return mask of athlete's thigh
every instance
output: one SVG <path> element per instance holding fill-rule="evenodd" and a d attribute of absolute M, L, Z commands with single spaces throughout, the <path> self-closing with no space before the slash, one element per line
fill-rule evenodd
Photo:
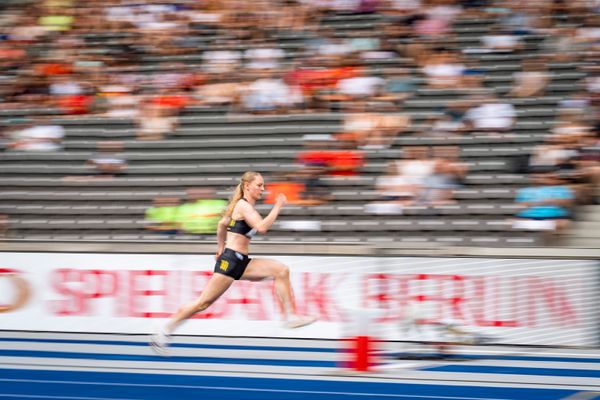
<path fill-rule="evenodd" d="M 257 281 L 262 280 L 268 278 L 273 278 L 280 274 L 285 272 L 287 268 L 285 265 L 275 260 L 264 258 L 252 258 L 246 269 L 244 273 L 240 279 L 244 280 Z"/>
<path fill-rule="evenodd" d="M 205 301 L 211 303 L 217 300 L 231 285 L 234 281 L 234 279 L 230 277 L 223 274 L 218 273 L 214 273 L 205 286 L 202 291 L 198 299 L 201 302 Z"/>

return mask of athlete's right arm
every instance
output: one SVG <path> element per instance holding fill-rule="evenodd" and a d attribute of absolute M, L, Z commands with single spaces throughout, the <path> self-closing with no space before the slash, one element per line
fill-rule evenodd
<path fill-rule="evenodd" d="M 224 250 L 227 231 L 227 227 L 231 218 L 227 216 L 223 216 L 220 220 L 217 227 L 217 248 L 215 257 L 218 258 Z"/>

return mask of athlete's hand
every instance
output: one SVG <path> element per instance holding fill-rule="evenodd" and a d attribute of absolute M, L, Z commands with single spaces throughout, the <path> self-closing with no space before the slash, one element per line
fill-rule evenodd
<path fill-rule="evenodd" d="M 218 247 L 220 248 L 217 248 L 215 255 L 215 259 L 218 259 L 223 252 L 224 249 L 222 247 Z"/>
<path fill-rule="evenodd" d="M 277 197 L 275 202 L 275 206 L 279 207 L 283 207 L 286 203 L 287 205 L 287 198 L 284 193 L 280 193 Z"/>

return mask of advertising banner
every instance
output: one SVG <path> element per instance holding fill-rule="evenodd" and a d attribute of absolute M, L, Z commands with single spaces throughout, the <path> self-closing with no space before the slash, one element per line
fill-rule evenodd
<path fill-rule="evenodd" d="M 273 281 L 237 281 L 212 307 L 185 323 L 177 333 L 195 335 L 324 338 L 339 338 L 359 329 L 387 340 L 436 340 L 441 326 L 453 326 L 484 336 L 492 337 L 495 343 L 542 345 L 597 345 L 598 327 L 598 268 L 596 262 L 588 260 L 499 259 L 465 258 L 303 256 L 269 256 L 289 267 L 298 313 L 318 315 L 318 323 L 296 330 L 285 329 Z M 150 333 L 180 306 L 196 298 L 212 274 L 214 258 L 208 255 L 152 254 L 27 253 L 3 253 L 0 268 L 0 330 L 119 333 Z M 352 324 L 357 320 L 362 321 L 360 328 Z"/>

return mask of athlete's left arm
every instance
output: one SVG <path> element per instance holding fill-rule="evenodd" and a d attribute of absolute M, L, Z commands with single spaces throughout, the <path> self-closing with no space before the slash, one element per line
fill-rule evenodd
<path fill-rule="evenodd" d="M 271 227 L 275 221 L 281 210 L 288 200 L 283 194 L 279 194 L 276 199 L 274 206 L 266 217 L 262 218 L 258 212 L 249 204 L 245 205 L 241 210 L 243 216 L 247 223 L 259 233 L 262 234 L 266 233 Z"/>

